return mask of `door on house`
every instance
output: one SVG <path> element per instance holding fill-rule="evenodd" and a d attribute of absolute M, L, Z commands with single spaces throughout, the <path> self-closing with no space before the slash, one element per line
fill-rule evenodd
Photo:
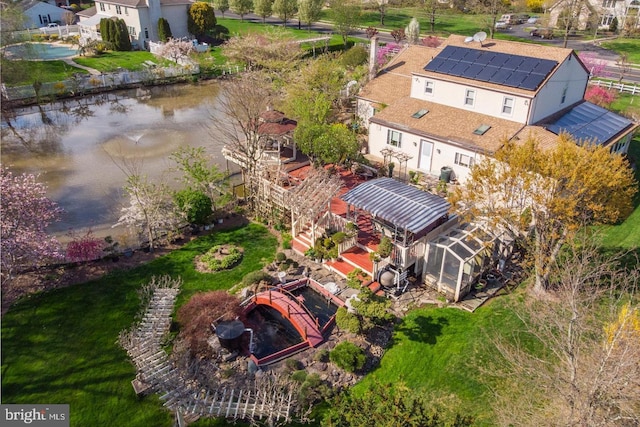
<path fill-rule="evenodd" d="M 422 170 L 427 172 L 431 172 L 431 167 L 433 148 L 433 143 L 425 140 L 421 140 L 420 153 L 419 163 L 418 167 Z"/>

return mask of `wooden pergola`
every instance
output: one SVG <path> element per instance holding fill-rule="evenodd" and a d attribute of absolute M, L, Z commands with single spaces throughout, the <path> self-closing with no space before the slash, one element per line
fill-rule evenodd
<path fill-rule="evenodd" d="M 301 184 L 291 192 L 291 211 L 292 235 L 294 238 L 303 227 L 308 223 L 310 223 L 312 246 L 315 244 L 315 237 L 319 221 L 323 215 L 330 212 L 331 199 L 336 196 L 343 185 L 342 181 L 339 176 L 330 174 L 329 172 L 323 169 L 311 169 L 311 171 Z"/>

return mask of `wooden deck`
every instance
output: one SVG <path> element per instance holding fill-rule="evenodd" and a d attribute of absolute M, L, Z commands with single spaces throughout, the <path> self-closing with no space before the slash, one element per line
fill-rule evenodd
<path fill-rule="evenodd" d="M 300 334 L 313 348 L 325 341 L 320 331 L 316 319 L 308 313 L 300 303 L 289 296 L 281 292 L 271 290 L 260 293 L 255 296 L 255 303 L 261 305 L 267 305 L 277 310 L 286 318 L 290 320 L 293 325 Z"/>

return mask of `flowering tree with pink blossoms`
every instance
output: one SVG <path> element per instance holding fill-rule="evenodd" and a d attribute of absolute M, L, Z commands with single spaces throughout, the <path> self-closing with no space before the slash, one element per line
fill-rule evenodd
<path fill-rule="evenodd" d="M 61 259 L 63 255 L 58 240 L 47 233 L 46 229 L 53 221 L 58 221 L 63 211 L 60 207 L 46 196 L 46 186 L 38 182 L 36 176 L 32 174 L 15 175 L 7 168 L 0 164 L 0 192 L 2 199 L 0 219 L 1 279 L 3 285 L 8 284 L 17 272 L 26 267 L 41 266 L 51 261 Z"/>
<path fill-rule="evenodd" d="M 589 72 L 592 77 L 606 77 L 610 75 L 606 70 L 607 63 L 603 60 L 598 58 L 594 53 L 590 52 L 582 52 L 578 54 L 579 58 Z"/>
<path fill-rule="evenodd" d="M 159 51 L 160 55 L 171 60 L 176 63 L 182 58 L 186 58 L 194 51 L 194 47 L 192 42 L 184 39 L 179 39 L 171 38 L 163 44 Z"/>
<path fill-rule="evenodd" d="M 380 48 L 377 53 L 377 60 L 378 66 L 382 67 L 394 56 L 400 51 L 402 47 L 400 44 L 391 42 Z"/>
<path fill-rule="evenodd" d="M 615 91 L 609 90 L 599 86 L 589 86 L 585 93 L 585 99 L 588 101 L 605 108 L 609 108 L 611 104 L 615 101 L 617 95 Z"/>
<path fill-rule="evenodd" d="M 92 230 L 88 230 L 84 235 L 78 235 L 77 233 L 71 232 L 69 234 L 72 239 L 67 245 L 66 252 L 66 259 L 72 262 L 82 262 L 95 260 L 100 258 L 103 254 L 103 250 L 105 245 L 104 241 L 98 238 L 94 237 Z"/>

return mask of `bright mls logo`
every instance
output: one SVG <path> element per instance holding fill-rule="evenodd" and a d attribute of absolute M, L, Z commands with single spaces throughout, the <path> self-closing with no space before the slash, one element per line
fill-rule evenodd
<path fill-rule="evenodd" d="M 69 427 L 69 405 L 60 404 L 44 405 L 6 404 L 8 405 L 0 405 L 1 410 L 2 426 L 20 426 L 29 425 L 45 427 Z"/>

